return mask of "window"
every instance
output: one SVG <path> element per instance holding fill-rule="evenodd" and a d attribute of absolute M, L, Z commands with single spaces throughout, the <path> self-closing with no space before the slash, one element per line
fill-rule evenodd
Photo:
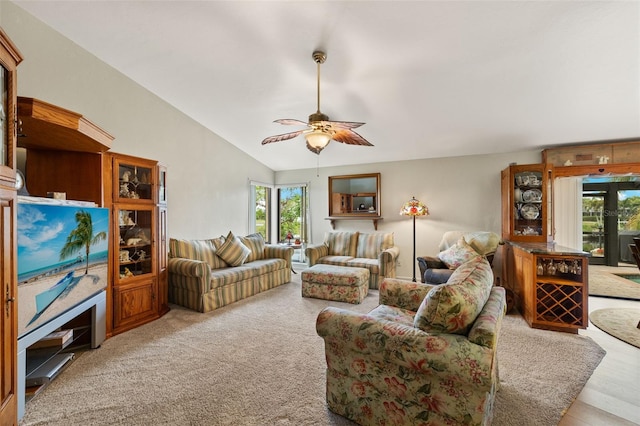
<path fill-rule="evenodd" d="M 306 183 L 297 185 L 284 185 L 278 187 L 278 234 L 279 242 L 295 244 L 295 248 L 293 261 L 305 262 L 304 251 L 309 238 L 309 211 L 308 192 Z"/>
<path fill-rule="evenodd" d="M 266 242 L 272 242 L 271 233 L 271 202 L 272 186 L 251 181 L 249 217 L 249 229 L 250 233 L 260 233 L 264 238 Z"/>

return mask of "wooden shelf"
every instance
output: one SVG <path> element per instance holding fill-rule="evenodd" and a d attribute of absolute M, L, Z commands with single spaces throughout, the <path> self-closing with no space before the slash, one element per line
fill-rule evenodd
<path fill-rule="evenodd" d="M 342 220 L 356 220 L 365 221 L 372 220 L 375 230 L 377 230 L 378 221 L 384 219 L 379 216 L 368 215 L 364 215 L 358 216 L 335 216 L 326 218 L 326 220 L 329 220 L 333 229 L 335 229 L 335 221 Z"/>
<path fill-rule="evenodd" d="M 33 98 L 18 97 L 17 103 L 18 117 L 21 122 L 18 141 L 18 146 L 24 148 L 88 152 L 104 152 L 110 149 L 114 137 L 109 134 L 79 114 Z"/>

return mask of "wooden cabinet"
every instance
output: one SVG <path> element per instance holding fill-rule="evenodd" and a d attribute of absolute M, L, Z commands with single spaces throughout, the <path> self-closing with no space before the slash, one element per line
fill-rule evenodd
<path fill-rule="evenodd" d="M 0 230 L 2 237 L 2 246 L 0 258 L 0 274 L 2 287 L 0 293 L 1 308 L 0 319 L 0 337 L 2 341 L 2 352 L 0 356 L 1 363 L 0 370 L 1 381 L 0 386 L 0 424 L 17 424 L 17 331 L 18 327 L 16 298 L 17 294 L 16 260 L 15 191 L 0 189 Z"/>
<path fill-rule="evenodd" d="M 17 343 L 18 323 L 16 299 L 17 295 L 17 272 L 16 205 L 16 138 L 17 66 L 22 60 L 20 52 L 0 28 L 0 239 L 1 243 L 0 266 L 0 339 L 1 343 L 0 362 L 0 425 L 17 425 Z"/>
<path fill-rule="evenodd" d="M 502 208 L 502 239 L 507 240 L 529 242 L 549 242 L 553 241 L 552 187 L 553 183 L 553 169 L 551 165 L 541 164 L 531 165 L 513 165 L 502 171 L 501 176 Z"/>
<path fill-rule="evenodd" d="M 102 207 L 110 208 L 111 221 L 109 263 L 109 283 L 107 287 L 107 337 L 120 333 L 157 318 L 169 310 L 168 305 L 166 231 L 167 204 L 166 199 L 166 169 L 153 160 L 110 152 L 113 137 L 77 113 L 31 98 L 18 98 L 18 115 L 23 124 L 19 146 L 26 149 L 26 166 L 28 188 L 31 195 L 45 197 L 50 192 L 64 192 L 69 200 L 91 201 Z"/>
<path fill-rule="evenodd" d="M 585 329 L 588 324 L 588 268 L 587 253 L 546 243 L 517 243 L 509 242 L 507 246 L 507 260 L 510 272 L 509 281 L 513 289 L 519 309 L 528 324 L 532 327 L 577 333 L 580 328 Z"/>
<path fill-rule="evenodd" d="M 112 164 L 108 165 L 112 171 L 111 181 L 113 230 L 112 243 L 113 260 L 112 264 L 113 285 L 111 298 L 113 302 L 113 335 L 153 320 L 168 311 L 166 231 L 166 168 L 158 165 L 156 161 L 119 154 L 110 153 Z"/>

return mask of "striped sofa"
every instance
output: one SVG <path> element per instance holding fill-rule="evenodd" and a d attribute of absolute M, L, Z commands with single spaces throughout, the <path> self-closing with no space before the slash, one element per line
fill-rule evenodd
<path fill-rule="evenodd" d="M 377 290 L 384 278 L 394 278 L 396 274 L 396 261 L 399 254 L 399 248 L 394 245 L 394 233 L 362 233 L 356 232 L 326 232 L 323 244 L 309 245 L 305 251 L 309 267 L 318 264 L 326 264 L 340 266 L 365 268 L 369 270 L 369 288 Z"/>
<path fill-rule="evenodd" d="M 260 234 L 254 234 L 243 237 L 236 237 L 231 232 L 225 237 L 203 240 L 183 240 L 171 238 L 169 242 L 169 259 L 168 263 L 169 281 L 169 302 L 201 312 L 207 312 L 278 286 L 291 281 L 293 248 L 284 246 L 266 244 Z"/>

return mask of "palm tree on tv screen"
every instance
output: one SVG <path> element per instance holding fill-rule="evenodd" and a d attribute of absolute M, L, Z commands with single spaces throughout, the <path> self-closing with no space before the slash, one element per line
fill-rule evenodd
<path fill-rule="evenodd" d="M 106 232 L 102 231 L 94 235 L 93 228 L 92 218 L 90 213 L 82 210 L 78 210 L 75 215 L 77 226 L 75 229 L 71 231 L 67 237 L 65 245 L 62 248 L 60 252 L 60 259 L 62 260 L 74 255 L 76 252 L 84 247 L 85 251 L 86 263 L 85 275 L 88 274 L 90 247 L 107 238 Z"/>

